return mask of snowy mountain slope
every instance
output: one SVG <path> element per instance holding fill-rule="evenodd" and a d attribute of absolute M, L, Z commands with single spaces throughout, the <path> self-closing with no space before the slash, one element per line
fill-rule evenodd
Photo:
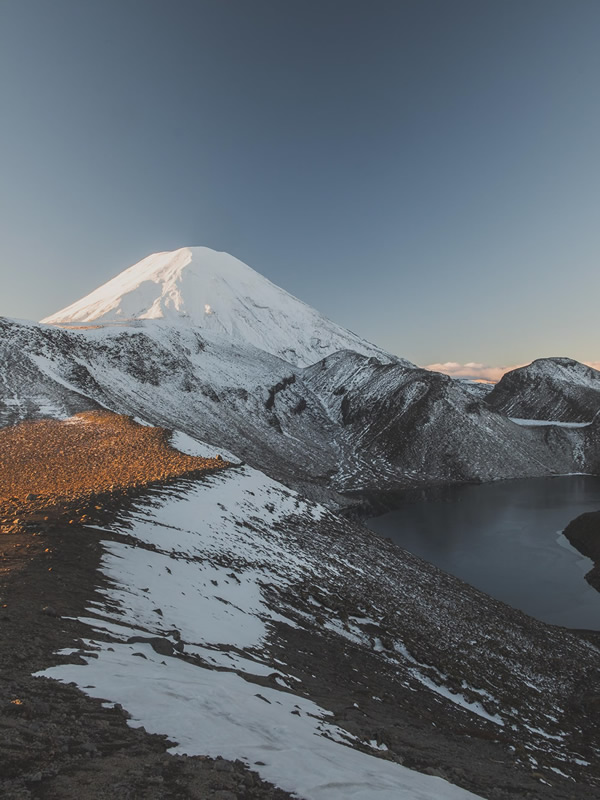
<path fill-rule="evenodd" d="M 473 397 L 480 400 L 485 398 L 494 388 L 494 384 L 480 381 L 462 378 L 455 378 L 453 379 L 469 392 Z"/>
<path fill-rule="evenodd" d="M 267 463 L 272 474 L 303 481 L 334 470 L 339 455 L 331 422 L 317 400 L 303 414 L 295 413 L 302 399 L 292 365 L 256 348 L 227 342 L 220 337 L 189 329 L 154 324 L 142 329 L 107 329 L 71 334 L 72 342 L 69 358 L 64 359 L 64 350 L 50 348 L 31 356 L 45 375 L 54 374 L 59 382 L 84 388 L 95 387 L 90 393 L 103 404 L 156 424 L 179 429 L 226 448 L 255 463 Z M 276 416 L 270 401 L 279 386 L 284 386 L 288 414 Z"/>
<path fill-rule="evenodd" d="M 314 498 L 343 502 L 338 493 L 366 489 L 386 489 L 414 483 L 476 480 L 585 471 L 598 461 L 598 444 L 589 429 L 524 428 L 495 413 L 447 376 L 385 362 L 348 351 L 339 352 L 303 370 L 257 348 L 224 340 L 220 335 L 194 328 L 152 322 L 131 328 L 115 327 L 78 331 L 0 321 L 0 358 L 14 363 L 0 385 L 0 413 L 7 424 L 29 416 L 65 415 L 98 405 L 198 437 L 228 450 Z"/>
<path fill-rule="evenodd" d="M 394 800 L 402 796 L 432 800 L 481 796 L 503 798 L 527 793 L 531 798 L 589 797 L 598 785 L 598 726 L 585 694 L 597 669 L 595 649 L 573 636 L 530 619 L 291 492 L 254 470 L 243 467 L 153 492 L 105 530 L 105 600 L 88 607 L 89 638 L 73 663 L 45 671 L 46 676 L 76 683 L 88 693 L 122 705 L 134 716 L 130 724 L 166 734 L 177 743 L 176 752 L 221 755 L 246 761 L 264 777 L 308 800 Z M 408 769 L 400 763 L 419 769 L 429 768 L 466 788 Z"/>
<path fill-rule="evenodd" d="M 566 358 L 547 358 L 536 360 L 529 365 L 507 372 L 486 398 L 486 403 L 494 410 L 511 417 L 527 419 L 568 422 L 590 422 L 600 409 L 600 372 L 579 362 Z"/>
<path fill-rule="evenodd" d="M 237 452 L 252 464 L 264 466 L 271 475 L 324 500 L 333 493 L 373 488 L 395 488 L 406 483 L 481 480 L 585 471 L 589 461 L 598 462 L 594 437 L 583 431 L 536 429 L 512 423 L 506 416 L 532 417 L 537 415 L 515 412 L 521 395 L 510 388 L 509 375 L 485 398 L 468 384 L 417 368 L 380 350 L 335 325 L 233 257 L 204 248 L 187 248 L 149 256 L 82 300 L 46 320 L 55 323 L 98 323 L 76 331 L 28 328 L 30 340 L 16 334 L 6 344 L 13 354 L 24 352 L 32 376 L 39 370 L 41 387 L 54 380 L 62 388 L 58 397 L 49 400 L 58 412 L 64 407 L 66 390 L 73 403 L 79 403 L 83 395 L 114 410 L 177 429 Z M 572 379 L 582 380 L 582 375 L 559 359 L 553 361 L 553 403 L 573 391 Z M 3 418 L 19 418 L 19 403 L 35 412 L 33 377 L 29 377 L 27 391 L 17 392 Z M 529 392 L 532 376 L 540 373 L 540 362 L 533 363 L 525 383 Z M 591 369 L 585 397 L 596 397 Z"/>
<path fill-rule="evenodd" d="M 0 426 L 9 425 L 24 419 L 46 417 L 65 418 L 80 411 L 97 409 L 101 405 L 89 395 L 62 380 L 55 373 L 47 374 L 35 360 L 35 355 L 46 352 L 67 353 L 70 348 L 70 337 L 68 332 L 61 336 L 61 332 L 53 330 L 48 342 L 40 325 L 22 321 L 12 321 L 0 317 Z M 97 395 L 101 394 L 99 387 L 89 387 Z"/>
<path fill-rule="evenodd" d="M 226 337 L 228 341 L 252 345 L 298 366 L 307 365 L 336 350 L 348 348 L 388 360 L 397 360 L 382 350 L 332 322 L 304 303 L 278 287 L 233 256 L 204 247 L 193 247 L 150 255 L 80 300 L 42 321 L 51 324 L 111 323 L 135 320 L 163 320 L 173 325 L 187 324 Z"/>
<path fill-rule="evenodd" d="M 525 429 L 489 409 L 459 382 L 442 374 L 416 369 L 408 370 L 354 353 L 344 352 L 335 354 L 304 370 L 303 379 L 328 408 L 329 415 L 339 424 L 343 441 L 361 454 L 361 464 L 356 464 L 349 459 L 345 487 L 392 486 L 398 479 L 397 465 L 403 464 L 406 476 L 420 482 L 467 481 L 571 471 L 570 465 L 582 466 L 584 448 L 582 435 L 572 431 L 555 432 L 554 438 L 538 430 Z"/>

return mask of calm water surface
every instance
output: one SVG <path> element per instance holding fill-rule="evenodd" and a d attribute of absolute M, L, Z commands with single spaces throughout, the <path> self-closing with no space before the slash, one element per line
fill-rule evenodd
<path fill-rule="evenodd" d="M 589 586 L 583 577 L 593 564 L 569 544 L 561 532 L 571 520 L 583 512 L 600 509 L 600 478 L 587 476 L 563 476 L 424 490 L 418 500 L 408 499 L 398 509 L 367 521 L 367 526 L 380 535 L 389 537 L 402 547 L 497 598 L 546 622 L 572 627 L 600 630 L 600 594 Z"/>

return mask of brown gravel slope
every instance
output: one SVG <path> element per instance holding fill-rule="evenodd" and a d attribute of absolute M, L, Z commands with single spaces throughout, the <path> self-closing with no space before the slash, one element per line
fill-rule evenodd
<path fill-rule="evenodd" d="M 54 519 L 60 505 L 61 515 L 81 519 L 90 500 L 105 495 L 123 494 L 136 489 L 186 476 L 195 476 L 230 465 L 219 457 L 205 458 L 185 455 L 169 445 L 170 432 L 163 428 L 140 425 L 127 416 L 101 411 L 82 412 L 65 421 L 51 420 L 30 421 L 0 429 L 0 532 L 21 529 L 26 522 L 41 523 Z"/>

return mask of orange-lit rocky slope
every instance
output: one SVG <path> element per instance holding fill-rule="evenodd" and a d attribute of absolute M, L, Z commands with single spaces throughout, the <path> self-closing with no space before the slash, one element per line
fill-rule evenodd
<path fill-rule="evenodd" d="M 0 529 L 4 532 L 20 528 L 30 523 L 41 524 L 65 515 L 82 521 L 88 507 L 105 496 L 127 494 L 133 490 L 183 477 L 194 477 L 229 465 L 221 457 L 203 458 L 184 454 L 174 449 L 169 442 L 170 432 L 163 428 L 140 425 L 129 417 L 108 412 L 93 411 L 78 414 L 65 421 L 51 420 L 30 421 L 0 429 Z"/>

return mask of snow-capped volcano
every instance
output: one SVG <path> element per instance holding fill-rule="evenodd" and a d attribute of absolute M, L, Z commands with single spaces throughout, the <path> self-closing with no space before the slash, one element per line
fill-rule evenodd
<path fill-rule="evenodd" d="M 275 285 L 235 257 L 204 247 L 187 247 L 173 251 L 157 253 L 143 259 L 85 297 L 41 321 L 48 324 L 115 323 L 131 320 L 163 320 L 170 323 L 186 323 L 226 336 L 235 342 L 248 343 L 300 366 L 309 365 L 335 351 L 347 349 L 393 361 L 393 357 L 324 317 L 317 311 Z"/>

